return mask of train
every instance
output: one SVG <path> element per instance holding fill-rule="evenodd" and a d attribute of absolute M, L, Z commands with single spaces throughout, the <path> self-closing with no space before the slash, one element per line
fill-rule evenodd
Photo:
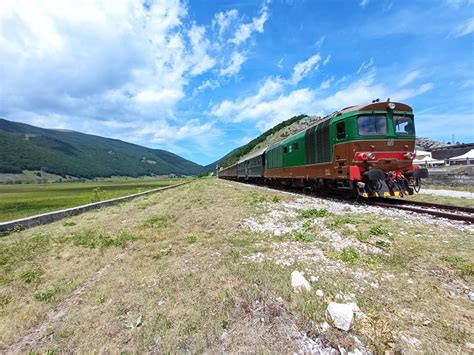
<path fill-rule="evenodd" d="M 377 197 L 401 197 L 419 192 L 422 179 L 428 178 L 428 169 L 413 165 L 416 138 L 413 110 L 408 104 L 386 101 L 375 100 L 367 104 L 346 107 L 312 123 L 304 129 L 277 143 L 243 157 L 237 163 L 218 170 L 218 178 L 264 184 L 274 186 L 300 188 L 312 191 L 329 191 L 366 198 Z"/>

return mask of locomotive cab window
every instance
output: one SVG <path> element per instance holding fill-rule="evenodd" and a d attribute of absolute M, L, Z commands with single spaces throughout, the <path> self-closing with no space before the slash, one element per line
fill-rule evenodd
<path fill-rule="evenodd" d="M 345 122 L 338 122 L 336 126 L 337 133 L 336 135 L 337 139 L 344 139 L 346 137 L 345 128 Z"/>
<path fill-rule="evenodd" d="M 299 148 L 299 144 L 300 143 L 296 142 L 292 144 L 293 150 L 294 151 L 298 150 Z"/>
<path fill-rule="evenodd" d="M 398 135 L 415 135 L 415 130 L 412 116 L 394 116 L 393 118 L 395 133 Z"/>
<path fill-rule="evenodd" d="M 358 131 L 359 135 L 387 135 L 387 120 L 386 116 L 382 115 L 364 115 L 357 118 Z"/>
<path fill-rule="evenodd" d="M 288 153 L 288 148 L 286 145 L 283 149 L 283 153 Z"/>

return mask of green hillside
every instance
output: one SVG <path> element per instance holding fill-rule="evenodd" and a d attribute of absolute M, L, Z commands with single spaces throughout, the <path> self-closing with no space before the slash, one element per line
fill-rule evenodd
<path fill-rule="evenodd" d="M 44 129 L 29 125 L 0 119 L 0 173 L 20 173 L 24 170 L 45 170 L 50 173 L 61 175 L 71 175 L 86 178 L 118 176 L 128 176 L 135 177 L 154 174 L 158 175 L 171 174 L 195 175 L 203 171 L 203 167 L 168 151 L 156 149 L 151 149 L 117 140 L 71 131 Z"/>
<path fill-rule="evenodd" d="M 210 164 L 205 167 L 208 171 L 214 171 L 217 164 L 222 167 L 227 167 L 237 162 L 242 157 L 255 150 L 262 148 L 267 145 L 269 145 L 284 138 L 287 133 L 284 129 L 290 126 L 298 124 L 300 121 L 309 116 L 305 115 L 299 115 L 291 118 L 280 123 L 246 144 L 233 150 L 229 153 L 217 161 Z"/>

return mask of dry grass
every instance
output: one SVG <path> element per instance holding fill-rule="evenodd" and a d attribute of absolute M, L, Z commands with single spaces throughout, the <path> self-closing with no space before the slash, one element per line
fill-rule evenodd
<path fill-rule="evenodd" d="M 472 285 L 472 274 L 461 272 L 457 266 L 473 262 L 472 233 L 451 228 L 440 235 L 435 226 L 407 225 L 401 220 L 373 220 L 357 213 L 342 221 L 340 216 L 331 214 L 320 217 L 299 215 L 295 218 L 318 219 L 322 225 L 306 226 L 316 237 L 322 228 L 329 228 L 349 238 L 375 244 L 381 239 L 390 241 L 387 256 L 360 252 L 354 260 L 341 259 L 324 238 L 313 241 L 295 240 L 293 235 L 278 237 L 264 233 L 251 233 L 242 221 L 251 216 L 264 219 L 269 207 L 291 200 L 292 196 L 214 179 L 203 179 L 177 189 L 138 199 L 126 204 L 88 213 L 63 221 L 13 234 L 0 239 L 0 310 L 0 351 L 8 351 L 31 328 L 43 323 L 47 313 L 65 305 L 65 300 L 106 265 L 111 265 L 74 302 L 67 304 L 63 317 L 55 318 L 46 325 L 46 334 L 30 346 L 22 343 L 16 350 L 75 352 L 105 351 L 152 352 L 292 352 L 298 350 L 297 331 L 304 331 L 315 337 L 320 334 L 326 306 L 341 294 L 351 294 L 368 317 L 367 321 L 357 323 L 354 331 L 370 350 L 411 349 L 402 339 L 415 338 L 422 344 L 415 349 L 436 352 L 459 352 L 466 342 L 474 342 L 470 328 L 474 315 L 462 285 Z M 290 274 L 295 268 L 320 277 L 315 288 L 324 290 L 324 298 L 317 297 L 314 292 L 294 294 L 290 285 Z M 312 250 L 323 250 L 326 259 L 299 258 L 292 266 L 277 265 L 272 257 L 280 253 L 302 254 Z M 332 330 L 323 337 L 327 343 L 352 344 L 349 337 Z M 263 261 L 253 261 L 247 257 L 259 253 L 269 257 Z M 114 259 L 119 253 L 124 253 L 122 258 Z M 394 235 L 385 235 L 385 229 Z"/>

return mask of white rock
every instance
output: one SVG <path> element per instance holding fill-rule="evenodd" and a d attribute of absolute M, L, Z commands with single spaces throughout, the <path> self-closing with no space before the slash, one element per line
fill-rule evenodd
<path fill-rule="evenodd" d="M 316 292 L 316 295 L 319 297 L 323 297 L 324 296 L 324 292 L 321 290 L 319 288 Z"/>
<path fill-rule="evenodd" d="M 330 329 L 330 327 L 329 323 L 325 322 L 322 324 L 322 328 L 323 332 L 326 331 Z"/>
<path fill-rule="evenodd" d="M 335 327 L 342 330 L 347 331 L 351 329 L 353 325 L 354 317 L 353 305 L 349 304 L 345 304 L 332 302 L 328 306 L 326 312 L 327 317 L 331 319 Z"/>
<path fill-rule="evenodd" d="M 318 281 L 318 277 L 312 275 L 310 278 L 310 280 L 313 284 L 314 283 Z"/>
<path fill-rule="evenodd" d="M 474 301 L 474 292 L 472 291 L 471 290 L 468 294 L 468 298 L 472 301 Z"/>
<path fill-rule="evenodd" d="M 364 319 L 368 318 L 367 317 L 360 309 L 357 304 L 352 302 L 347 304 L 351 306 L 353 312 L 357 318 Z"/>
<path fill-rule="evenodd" d="M 291 277 L 291 284 L 295 292 L 299 292 L 301 290 L 311 291 L 311 287 L 309 283 L 304 276 L 300 272 L 296 270 L 292 272 Z"/>

